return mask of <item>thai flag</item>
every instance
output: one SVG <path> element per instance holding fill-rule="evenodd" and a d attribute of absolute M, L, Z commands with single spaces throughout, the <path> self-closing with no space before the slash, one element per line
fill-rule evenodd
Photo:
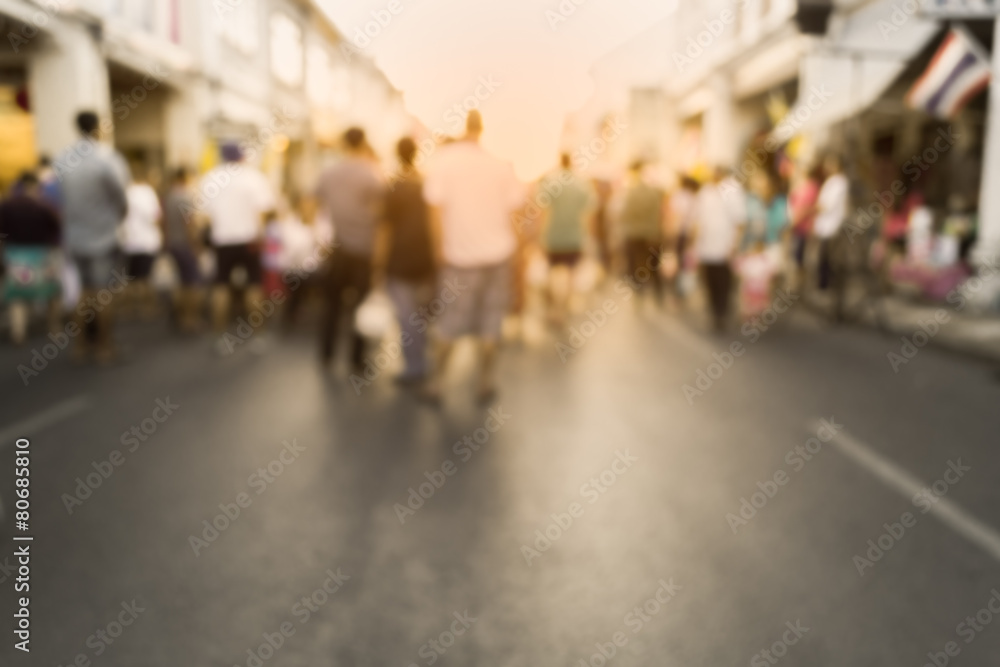
<path fill-rule="evenodd" d="M 991 68 L 988 59 L 984 56 L 971 35 L 952 27 L 927 69 L 906 96 L 906 103 L 913 108 L 921 109 L 930 114 L 950 120 L 976 95 L 988 86 L 991 78 Z"/>

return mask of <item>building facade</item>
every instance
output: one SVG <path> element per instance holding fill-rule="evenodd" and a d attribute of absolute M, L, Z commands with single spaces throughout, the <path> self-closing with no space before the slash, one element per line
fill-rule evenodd
<path fill-rule="evenodd" d="M 349 122 L 361 118 L 381 119 L 392 116 L 396 127 L 408 127 L 400 96 L 371 62 L 344 48 L 342 37 L 316 3 L 306 0 L 93 0 L 0 0 L 0 27 L 6 36 L 0 48 L 0 113 L 3 119 L 32 130 L 29 137 L 21 132 L 0 165 L 0 180 L 8 180 L 18 169 L 33 166 L 40 155 L 55 155 L 75 139 L 74 116 L 81 109 L 97 110 L 112 141 L 128 157 L 139 158 L 161 170 L 183 165 L 204 171 L 215 162 L 220 142 L 236 141 L 248 146 L 254 160 L 281 186 L 291 189 L 307 188 L 317 173 L 324 148 L 332 145 Z"/>

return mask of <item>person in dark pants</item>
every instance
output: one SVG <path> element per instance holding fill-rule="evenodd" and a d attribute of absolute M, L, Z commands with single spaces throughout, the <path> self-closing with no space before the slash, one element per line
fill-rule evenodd
<path fill-rule="evenodd" d="M 422 196 L 423 182 L 413 163 L 417 148 L 413 140 L 407 136 L 398 142 L 397 151 L 402 167 L 400 176 L 386 196 L 382 230 L 387 242 L 379 245 L 387 254 L 383 269 L 386 276 L 386 291 L 394 304 L 401 332 L 405 370 L 397 379 L 398 384 L 415 385 L 425 381 L 430 371 L 427 358 L 427 330 L 430 323 L 419 312 L 428 306 L 433 296 L 435 276 L 434 250 L 428 208 Z"/>
<path fill-rule="evenodd" d="M 663 281 L 659 268 L 663 231 L 663 217 L 665 194 L 662 190 L 651 185 L 643 178 L 644 162 L 636 161 L 631 165 L 629 173 L 629 184 L 625 192 L 623 208 L 620 218 L 625 242 L 625 252 L 630 279 L 637 280 L 643 267 L 648 270 L 654 289 L 657 303 L 662 305 Z M 637 285 L 644 286 L 646 281 L 640 281 Z"/>
<path fill-rule="evenodd" d="M 720 172 L 714 181 L 706 183 L 699 189 L 695 202 L 695 219 L 696 225 L 693 236 L 701 274 L 708 297 L 712 324 L 716 332 L 724 332 L 728 321 L 732 288 L 732 259 L 736 249 L 738 239 L 742 237 L 741 220 L 737 218 L 732 206 L 728 205 L 718 183 Z"/>
<path fill-rule="evenodd" d="M 353 127 L 346 131 L 343 139 L 346 153 L 344 157 L 321 174 L 317 189 L 317 197 L 321 208 L 333 223 L 337 245 L 327 264 L 324 290 L 326 303 L 320 330 L 320 355 L 323 366 L 329 366 L 334 359 L 341 314 L 345 307 L 353 330 L 353 317 L 358 305 L 363 301 L 371 286 L 372 276 L 372 259 L 375 243 L 376 224 L 381 212 L 384 184 L 371 155 L 363 130 Z M 364 358 L 364 339 L 353 331 L 351 362 L 355 370 L 362 369 Z"/>

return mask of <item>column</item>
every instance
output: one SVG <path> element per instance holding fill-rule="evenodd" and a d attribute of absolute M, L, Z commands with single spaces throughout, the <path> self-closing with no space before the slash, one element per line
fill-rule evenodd
<path fill-rule="evenodd" d="M 98 42 L 86 26 L 70 21 L 58 20 L 51 23 L 52 29 L 29 59 L 27 76 L 31 108 L 36 128 L 36 143 L 40 152 L 53 157 L 78 138 L 75 120 L 76 113 L 85 110 L 96 111 L 102 120 L 110 119 L 110 86 L 107 66 Z"/>
<path fill-rule="evenodd" d="M 1000 255 L 1000 176 L 1000 77 L 1000 21 L 998 17 L 994 26 L 992 62 L 993 80 L 990 85 L 985 134 L 983 166 L 980 189 L 979 216 L 979 238 L 973 256 L 978 260 Z"/>
<path fill-rule="evenodd" d="M 708 83 L 713 95 L 712 104 L 704 111 L 702 128 L 706 159 L 711 166 L 734 166 L 739 148 L 737 144 L 735 128 L 735 112 L 731 78 L 727 73 L 717 72 L 712 75 Z"/>

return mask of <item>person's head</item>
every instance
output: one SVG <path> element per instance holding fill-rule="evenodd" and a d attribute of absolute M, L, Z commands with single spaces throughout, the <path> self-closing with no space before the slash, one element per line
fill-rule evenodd
<path fill-rule="evenodd" d="M 135 159 L 130 162 L 129 166 L 132 180 L 135 183 L 141 184 L 148 183 L 150 178 L 150 170 L 148 164 L 143 159 Z"/>
<path fill-rule="evenodd" d="M 822 183 L 825 176 L 822 164 L 818 161 L 817 161 L 807 168 L 807 177 L 811 180 L 817 183 Z"/>
<path fill-rule="evenodd" d="M 410 172 L 414 167 L 414 162 L 417 151 L 417 146 L 414 140 L 409 137 L 403 137 L 397 143 L 396 148 L 396 152 L 404 172 Z"/>
<path fill-rule="evenodd" d="M 712 171 L 712 180 L 716 183 L 720 183 L 733 175 L 733 170 L 729 167 L 725 165 L 717 165 Z"/>
<path fill-rule="evenodd" d="M 190 174 L 187 168 L 183 166 L 174 169 L 171 175 L 171 183 L 174 187 L 178 187 L 182 188 L 187 186 L 190 178 Z"/>
<path fill-rule="evenodd" d="M 40 189 L 39 180 L 36 174 L 32 171 L 26 170 L 19 175 L 14 187 L 15 192 L 19 193 L 24 196 L 33 197 L 37 197 Z"/>
<path fill-rule="evenodd" d="M 362 155 L 365 153 L 367 144 L 364 130 L 355 126 L 346 130 L 343 136 L 343 143 L 347 152 L 356 155 Z"/>
<path fill-rule="evenodd" d="M 699 184 L 696 179 L 689 175 L 686 174 L 681 176 L 680 183 L 681 188 L 690 192 L 697 192 L 699 188 Z"/>
<path fill-rule="evenodd" d="M 645 162 L 640 158 L 632 161 L 629 166 L 628 172 L 631 177 L 637 180 L 641 179 L 645 165 Z"/>
<path fill-rule="evenodd" d="M 39 169 L 43 170 L 48 169 L 52 167 L 52 163 L 51 159 L 47 154 L 43 154 L 39 159 L 39 164 L 38 162 Z"/>
<path fill-rule="evenodd" d="M 838 153 L 830 152 L 825 157 L 823 161 L 823 169 L 828 176 L 840 173 L 842 170 L 842 160 Z"/>
<path fill-rule="evenodd" d="M 477 109 L 469 110 L 466 120 L 466 138 L 474 140 L 478 140 L 483 130 L 483 121 L 481 113 Z"/>
<path fill-rule="evenodd" d="M 230 163 L 240 162 L 243 158 L 243 153 L 241 147 L 236 142 L 227 142 L 222 144 L 220 151 L 221 158 L 223 162 Z"/>
<path fill-rule="evenodd" d="M 751 176 L 750 188 L 752 192 L 765 202 L 769 202 L 774 196 L 776 192 L 776 187 L 773 175 L 769 172 L 765 170 L 758 170 Z"/>
<path fill-rule="evenodd" d="M 82 136 L 97 139 L 99 132 L 99 118 L 95 112 L 87 110 L 79 112 L 76 117 L 76 125 Z"/>
<path fill-rule="evenodd" d="M 571 157 L 569 153 L 563 152 L 560 156 L 560 165 L 562 169 L 566 170 L 570 170 L 572 165 L 571 161 Z"/>
<path fill-rule="evenodd" d="M 303 223 L 310 226 L 315 220 L 317 212 L 317 202 L 315 198 L 311 196 L 304 196 L 300 194 L 294 194 L 292 201 L 293 209 Z"/>

